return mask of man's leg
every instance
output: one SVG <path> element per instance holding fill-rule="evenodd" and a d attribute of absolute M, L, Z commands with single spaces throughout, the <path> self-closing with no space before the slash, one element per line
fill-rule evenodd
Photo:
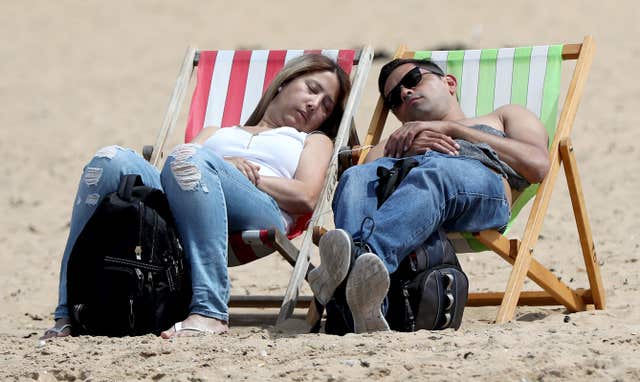
<path fill-rule="evenodd" d="M 370 226 L 365 219 L 372 216 L 377 208 L 377 203 L 376 188 L 378 184 L 379 178 L 377 174 L 377 168 L 381 166 L 387 168 L 391 168 L 397 160 L 392 158 L 381 158 L 373 162 L 366 164 L 351 167 L 344 172 L 341 177 L 335 192 L 332 205 L 334 214 L 334 218 L 336 227 L 343 229 L 349 233 L 358 237 L 365 235 L 369 232 Z M 361 228 L 365 229 L 366 233 L 359 233 Z"/>
<path fill-rule="evenodd" d="M 367 252 L 367 249 L 361 246 L 361 242 L 353 243 L 351 236 L 362 228 L 368 229 L 366 217 L 370 216 L 370 211 L 377 207 L 377 199 L 375 190 L 378 180 L 376 170 L 378 166 L 392 167 L 397 160 L 392 158 L 382 158 L 374 164 L 355 166 L 347 169 L 342 176 L 333 200 L 333 205 L 336 227 L 341 228 L 330 232 L 324 235 L 319 244 L 321 265 L 309 274 L 309 282 L 316 298 L 322 305 L 326 304 L 333 294 L 334 290 L 340 285 L 346 276 L 349 269 L 353 266 L 356 256 Z M 339 199 L 338 195 L 343 195 Z"/>
<path fill-rule="evenodd" d="M 479 162 L 469 158 L 446 155 L 430 151 L 423 156 L 416 156 L 420 164 L 411 170 L 399 186 L 378 210 L 375 192 L 377 181 L 376 170 L 378 166 L 391 167 L 388 159 L 356 167 L 344 173 L 334 197 L 334 211 L 336 227 L 344 229 L 352 235 L 354 240 L 366 241 L 373 253 L 381 257 L 390 274 L 395 271 L 400 261 L 441 226 L 448 230 L 475 231 L 492 228 L 500 228 L 508 222 L 509 206 L 500 176 L 492 172 Z M 364 224 L 361 231 L 362 221 L 367 217 L 371 219 L 371 224 Z"/>

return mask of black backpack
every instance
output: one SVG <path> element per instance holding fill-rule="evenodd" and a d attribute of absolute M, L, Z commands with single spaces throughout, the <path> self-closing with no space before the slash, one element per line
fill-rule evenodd
<path fill-rule="evenodd" d="M 442 229 L 437 231 L 441 239 L 433 245 L 423 244 L 401 262 L 398 268 L 390 277 L 390 286 L 387 296 L 388 305 L 385 318 L 392 330 L 406 332 L 423 329 L 430 330 L 440 330 L 450 328 L 459 329 L 468 296 L 468 278 L 461 268 L 453 248 Z M 332 298 L 326 306 L 325 334 L 343 335 L 354 332 L 352 315 L 347 305 L 345 291 L 346 282 L 343 282 L 336 290 Z M 317 332 L 321 329 L 318 322 L 311 332 Z"/>
<path fill-rule="evenodd" d="M 459 329 L 463 313 L 468 297 L 468 278 L 460 266 L 453 248 L 444 231 L 438 230 L 439 240 L 430 245 L 426 243 L 419 247 L 402 261 L 397 269 L 390 277 L 391 281 L 388 296 L 388 307 L 386 318 L 392 330 L 399 331 L 413 331 L 422 329 L 435 330 L 450 328 Z"/>
<path fill-rule="evenodd" d="M 167 200 L 161 190 L 144 186 L 139 175 L 125 175 L 121 179 L 118 191 L 107 195 L 99 205 L 79 236 L 70 255 L 67 271 L 68 302 L 75 334 L 118 336 L 152 334 L 156 335 L 187 316 L 191 295 L 191 284 L 184 266 L 184 258 Z"/>

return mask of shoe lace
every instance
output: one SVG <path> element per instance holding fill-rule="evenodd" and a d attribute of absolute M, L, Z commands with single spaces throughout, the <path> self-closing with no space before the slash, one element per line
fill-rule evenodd
<path fill-rule="evenodd" d="M 360 234 L 360 239 L 353 242 L 359 250 L 359 254 L 367 252 L 371 252 L 371 249 L 367 242 L 373 233 L 375 226 L 375 222 L 373 218 L 367 216 L 362 220 L 359 232 Z M 368 232 L 366 236 L 364 234 L 366 227 L 367 222 L 370 222 L 370 227 L 368 228 Z"/>

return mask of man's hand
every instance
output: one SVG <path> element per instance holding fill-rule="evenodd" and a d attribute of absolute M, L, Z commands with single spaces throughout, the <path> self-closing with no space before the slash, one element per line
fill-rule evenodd
<path fill-rule="evenodd" d="M 260 166 L 247 161 L 243 158 L 239 157 L 225 157 L 224 159 L 228 162 L 232 164 L 242 173 L 255 185 L 257 185 L 260 178 L 259 172 Z"/>
<path fill-rule="evenodd" d="M 432 150 L 451 155 L 457 155 L 459 146 L 450 135 L 447 126 L 447 122 L 435 121 L 414 121 L 406 123 L 394 132 L 389 138 L 385 146 L 384 156 L 393 157 L 401 157 L 419 154 Z"/>

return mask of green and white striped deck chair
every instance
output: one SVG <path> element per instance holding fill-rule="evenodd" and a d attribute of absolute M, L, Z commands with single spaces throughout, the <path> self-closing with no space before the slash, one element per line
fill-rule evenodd
<path fill-rule="evenodd" d="M 605 298 L 576 166 L 569 135 L 593 55 L 593 41 L 587 36 L 582 44 L 555 45 L 494 49 L 451 51 L 409 51 L 404 47 L 399 48 L 394 57 L 431 59 L 447 73 L 454 75 L 458 80 L 457 94 L 463 111 L 468 118 L 489 113 L 503 105 L 512 103 L 525 106 L 539 117 L 548 131 L 550 139 L 550 171 L 542 183 L 530 186 L 518 197 L 512 208 L 512 216 L 507 231 L 526 203 L 536 196 L 522 240 L 508 239 L 497 231 L 492 230 L 475 233 L 455 233 L 449 234 L 458 252 L 493 250 L 514 266 L 505 292 L 470 293 L 468 306 L 501 305 L 496 322 L 504 322 L 513 318 L 516 305 L 564 305 L 571 311 L 586 310 L 589 304 L 594 304 L 596 309 L 604 309 Z M 564 164 L 591 289 L 572 290 L 532 257 L 533 252 L 561 162 Z M 363 147 L 378 143 L 388 114 L 380 97 Z M 577 60 L 572 80 L 559 121 L 558 110 L 562 64 L 563 60 Z M 536 282 L 545 291 L 533 292 L 522 292 L 525 275 Z M 361 153 L 360 163 L 367 154 Z"/>

